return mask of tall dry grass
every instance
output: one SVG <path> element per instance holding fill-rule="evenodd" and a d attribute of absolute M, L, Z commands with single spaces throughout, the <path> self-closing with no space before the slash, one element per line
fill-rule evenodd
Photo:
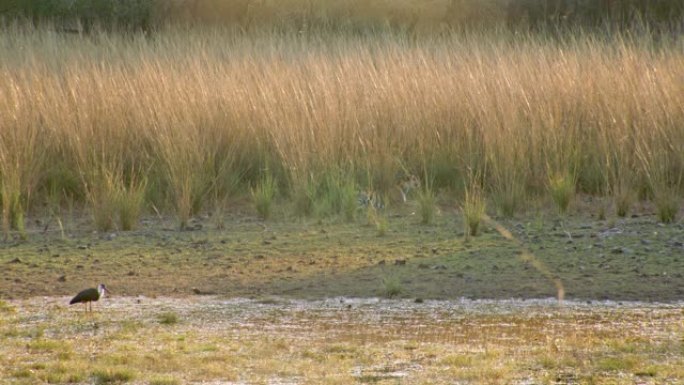
<path fill-rule="evenodd" d="M 3 219 L 6 231 L 12 228 L 11 217 L 48 198 L 48 191 L 70 190 L 70 196 L 98 210 L 96 202 L 114 202 L 100 181 L 103 174 L 113 176 L 111 190 L 131 188 L 131 181 L 144 181 L 145 205 L 174 212 L 183 227 L 190 217 L 237 192 L 247 193 L 266 171 L 272 175 L 284 195 L 296 196 L 296 190 L 320 191 L 327 175 L 353 169 L 353 184 L 388 194 L 394 187 L 397 173 L 408 171 L 432 181 L 435 189 L 463 186 L 466 168 L 483 176 L 485 195 L 492 196 L 503 214 L 512 215 L 528 200 L 548 195 L 549 182 L 558 175 L 570 175 L 577 190 L 610 195 L 627 185 L 638 191 L 645 183 L 654 196 L 661 190 L 681 200 L 683 160 L 679 143 L 684 143 L 684 57 L 681 36 L 672 42 L 618 35 L 606 37 L 576 34 L 555 40 L 532 35 L 480 34 L 433 34 L 421 37 L 379 32 L 373 34 L 270 32 L 236 33 L 218 29 L 162 30 L 152 38 L 101 34 L 82 37 L 16 27 L 0 36 L 0 149 Z M 668 171 L 660 176 L 661 165 Z"/>

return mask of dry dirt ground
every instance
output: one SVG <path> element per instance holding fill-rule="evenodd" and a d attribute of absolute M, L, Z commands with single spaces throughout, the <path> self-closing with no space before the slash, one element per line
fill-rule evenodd
<path fill-rule="evenodd" d="M 547 300 L 483 300 L 429 301 L 333 298 L 324 300 L 297 300 L 278 298 L 255 300 L 211 296 L 165 297 L 115 297 L 97 302 L 93 314 L 84 314 L 82 307 L 68 307 L 69 297 L 38 297 L 4 302 L 0 311 L 0 384 L 72 383 L 85 384 L 131 383 L 144 384 L 513 384 L 684 384 L 684 303 L 669 304 L 597 302 L 593 303 Z"/>
<path fill-rule="evenodd" d="M 190 231 L 177 231 L 172 219 L 146 218 L 138 231 L 93 233 L 85 215 L 62 218 L 63 232 L 50 220 L 32 221 L 26 240 L 11 236 L 0 245 L 0 384 L 66 383 L 87 384 L 129 383 L 158 385 L 191 384 L 576 384 L 684 384 L 684 223 L 661 225 L 648 209 L 630 218 L 599 220 L 590 215 L 575 214 L 562 217 L 543 213 L 498 222 L 515 237 L 509 240 L 491 224 L 484 226 L 482 234 L 465 240 L 459 215 L 443 207 L 434 224 L 422 225 L 411 207 L 388 215 L 384 231 L 361 217 L 351 223 L 336 219 L 294 219 L 282 214 L 265 223 L 250 214 L 235 214 L 220 220 L 208 216 L 194 220 Z M 93 315 L 84 314 L 82 307 L 66 305 L 72 294 L 104 281 L 114 294 L 97 303 Z M 562 283 L 566 299 L 559 306 L 555 281 Z"/>
<path fill-rule="evenodd" d="M 63 219 L 65 232 L 61 232 L 54 221 L 32 221 L 27 240 L 10 239 L 0 243 L 0 299 L 22 298 L 49 295 L 73 295 L 79 290 L 104 282 L 116 295 L 177 296 L 191 294 L 212 294 L 257 298 L 274 295 L 294 298 L 361 297 L 396 296 L 402 298 L 443 299 L 470 298 L 474 299 L 545 298 L 558 295 L 552 279 L 562 282 L 566 299 L 669 302 L 684 300 L 684 223 L 660 224 L 653 212 L 646 209 L 631 217 L 600 220 L 591 215 L 577 214 L 560 217 L 547 211 L 512 220 L 500 220 L 501 225 L 513 234 L 515 242 L 505 238 L 490 225 L 483 226 L 482 234 L 465 240 L 460 215 L 444 207 L 432 225 L 421 225 L 414 204 L 387 215 L 387 227 L 383 236 L 362 214 L 352 224 L 340 219 L 299 219 L 281 215 L 264 223 L 249 213 L 232 215 L 221 219 L 206 217 L 191 222 L 191 231 L 178 231 L 172 219 L 146 218 L 137 231 L 93 233 L 87 214 Z M 533 260 L 521 258 L 525 249 L 531 253 Z M 584 208 L 575 212 L 592 213 L 594 208 Z"/>

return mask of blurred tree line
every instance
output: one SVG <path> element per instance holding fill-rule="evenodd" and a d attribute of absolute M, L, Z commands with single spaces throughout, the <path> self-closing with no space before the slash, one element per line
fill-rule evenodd
<path fill-rule="evenodd" d="M 362 19 L 370 27 L 387 25 L 386 14 L 395 13 L 399 7 L 406 17 L 398 22 L 393 20 L 392 26 L 407 27 L 401 23 L 415 23 L 425 5 L 425 0 L 415 0 L 411 2 L 391 2 L 376 0 L 368 0 L 361 3 L 355 0 L 291 0 L 271 2 L 263 0 L 0 0 L 0 18 L 5 21 L 20 18 L 36 25 L 50 21 L 56 25 L 68 25 L 80 32 L 86 32 L 95 26 L 108 30 L 137 30 L 148 31 L 166 23 L 183 22 L 236 25 L 242 28 L 253 25 L 254 15 L 264 14 L 264 8 L 269 8 L 269 21 L 284 24 L 292 21 L 293 8 L 307 10 L 303 17 L 312 23 L 335 25 L 344 25 L 346 18 L 356 16 L 365 11 L 359 7 L 372 10 L 371 15 Z M 656 31 L 662 30 L 684 32 L 684 0 L 443 0 L 430 2 L 430 6 L 442 6 L 449 11 L 439 13 L 439 19 L 432 18 L 427 22 L 459 27 L 460 20 L 481 19 L 479 23 L 474 23 L 478 28 L 490 24 L 518 29 L 541 30 L 564 28 L 601 29 L 606 27 L 623 29 L 637 26 Z M 302 16 L 300 11 L 297 17 L 301 23 Z M 411 7 L 417 12 L 411 15 Z"/>
<path fill-rule="evenodd" d="M 51 22 L 66 28 L 77 28 L 81 31 L 87 32 L 96 25 L 101 28 L 108 29 L 135 30 L 150 30 L 154 25 L 152 18 L 157 11 L 160 1 L 156 0 L 0 0 L 0 14 L 5 20 L 24 19 L 37 26 L 42 23 Z"/>
<path fill-rule="evenodd" d="M 684 21 L 684 0 L 511 0 L 507 7 L 507 21 L 510 26 L 529 28 L 534 30 L 539 29 L 563 27 L 591 29 L 596 28 L 616 28 L 623 29 L 637 27 L 647 27 L 653 30 L 673 30 L 681 32 Z"/>

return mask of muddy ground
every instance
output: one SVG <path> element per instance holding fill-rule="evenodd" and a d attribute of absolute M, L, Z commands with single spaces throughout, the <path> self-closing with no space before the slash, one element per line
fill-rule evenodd
<path fill-rule="evenodd" d="M 648 208 L 628 218 L 595 219 L 591 209 L 576 209 L 574 214 L 561 217 L 549 210 L 515 219 L 497 221 L 514 235 L 516 241 L 507 240 L 491 225 L 485 225 L 480 235 L 466 240 L 460 217 L 454 209 L 442 208 L 433 225 L 421 225 L 413 203 L 396 212 L 388 213 L 388 228 L 384 235 L 362 215 L 352 224 L 340 219 L 297 219 L 284 214 L 264 223 L 248 212 L 234 213 L 218 220 L 208 216 L 192 220 L 192 230 L 179 231 L 171 218 L 147 217 L 137 231 L 93 233 L 87 214 L 63 219 L 63 234 L 54 221 L 32 219 L 26 240 L 11 237 L 0 244 L 0 297 L 5 299 L 74 294 L 79 290 L 104 281 L 116 296 L 158 296 L 215 295 L 256 298 L 272 296 L 313 299 L 341 296 L 354 297 L 396 296 L 400 298 L 441 299 L 471 298 L 476 299 L 537 298 L 555 297 L 558 293 L 551 278 L 558 278 L 564 287 L 566 299 L 670 302 L 684 300 L 684 222 L 662 225 Z M 534 259 L 525 261 L 520 254 L 529 249 Z"/>

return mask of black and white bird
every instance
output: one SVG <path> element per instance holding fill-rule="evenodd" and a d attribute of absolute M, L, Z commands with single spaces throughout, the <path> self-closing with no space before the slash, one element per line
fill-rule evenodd
<path fill-rule="evenodd" d="M 92 313 L 92 302 L 97 301 L 105 296 L 105 294 L 110 293 L 104 284 L 99 284 L 97 288 L 92 288 L 86 289 L 80 292 L 74 297 L 72 299 L 69 304 L 84 303 L 85 307 L 85 311 L 88 311 L 88 306 L 90 303 L 90 310 Z"/>

